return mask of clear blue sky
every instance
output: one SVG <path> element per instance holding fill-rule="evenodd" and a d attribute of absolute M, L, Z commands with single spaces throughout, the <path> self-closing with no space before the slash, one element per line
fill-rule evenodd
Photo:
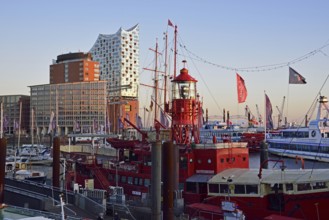
<path fill-rule="evenodd" d="M 113 34 L 121 27 L 128 29 L 136 24 L 140 24 L 140 68 L 147 67 L 152 61 L 153 55 L 148 48 L 153 48 L 157 37 L 159 44 L 163 46 L 162 33 L 167 30 L 167 19 L 178 25 L 179 38 L 190 51 L 207 61 L 219 65 L 236 68 L 268 65 L 281 63 L 285 64 L 329 43 L 329 1 L 306 1 L 302 0 L 256 1 L 175 1 L 171 0 L 163 1 L 109 1 L 65 0 L 50 1 L 38 0 L 24 1 L 13 0 L 1 2 L 0 25 L 1 29 L 0 40 L 0 54 L 1 80 L 0 95 L 21 94 L 29 94 L 29 85 L 49 84 L 49 66 L 59 54 L 79 51 L 88 52 L 99 34 Z M 186 59 L 190 74 L 199 80 L 199 92 L 203 98 L 205 108 L 209 109 L 209 115 L 221 115 L 223 107 L 233 114 L 244 114 L 244 106 L 248 104 L 255 115 L 256 113 L 255 104 L 259 106 L 262 114 L 264 106 L 264 89 L 271 99 L 274 115 L 278 114 L 275 106 L 281 106 L 283 96 L 287 96 L 285 110 L 289 120 L 300 120 L 306 113 L 329 73 L 329 46 L 302 61 L 290 65 L 307 79 L 307 85 L 288 85 L 288 66 L 268 71 L 251 72 L 237 71 L 245 80 L 248 91 L 247 103 L 237 105 L 236 72 L 193 59 L 181 47 L 178 52 L 187 56 L 180 56 L 179 60 Z M 141 70 L 141 81 L 147 84 L 152 73 Z M 327 82 L 322 91 L 323 95 L 329 96 L 329 86 Z M 172 36 L 172 29 L 168 32 Z M 147 94 L 144 90 L 141 94 Z M 140 106 L 146 105 L 147 101 Z"/>

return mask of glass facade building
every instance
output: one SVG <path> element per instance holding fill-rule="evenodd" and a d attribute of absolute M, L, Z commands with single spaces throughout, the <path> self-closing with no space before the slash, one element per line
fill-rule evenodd
<path fill-rule="evenodd" d="M 50 84 L 30 86 L 31 100 L 30 99 L 31 119 L 35 124 L 37 134 L 47 135 L 50 132 L 59 132 L 60 135 L 66 135 L 73 132 L 92 133 L 98 133 L 103 132 L 106 120 L 106 111 L 107 107 L 106 92 L 106 81 L 92 81 L 88 82 L 78 82 L 72 83 Z M 51 124 L 51 115 L 55 115 Z M 53 129 L 56 127 L 57 123 L 57 129 Z"/>
<path fill-rule="evenodd" d="M 0 102 L 2 102 L 3 106 L 3 121 L 4 133 L 11 134 L 15 132 L 17 133 L 19 126 L 19 122 L 20 120 L 20 124 L 21 134 L 29 133 L 30 129 L 29 123 L 30 123 L 29 119 L 30 113 L 30 96 L 22 95 L 3 95 L 5 96 L 0 96 Z"/>

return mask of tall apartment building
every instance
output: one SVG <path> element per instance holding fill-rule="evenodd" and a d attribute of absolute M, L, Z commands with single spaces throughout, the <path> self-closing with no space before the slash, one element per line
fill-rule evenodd
<path fill-rule="evenodd" d="M 127 30 L 121 28 L 113 35 L 100 34 L 90 51 L 94 60 L 100 63 L 100 80 L 107 80 L 107 85 L 108 99 L 109 103 L 110 119 L 113 131 L 117 131 L 119 126 L 118 119 L 127 118 L 136 125 L 136 117 L 139 108 L 138 97 L 139 71 L 139 25 L 135 25 L 135 26 Z"/>
<path fill-rule="evenodd" d="M 0 96 L 0 102 L 2 102 L 3 106 L 3 113 L 4 129 L 4 133 L 11 134 L 15 133 L 18 134 L 19 122 L 20 120 L 20 128 L 21 134 L 26 134 L 30 132 L 30 96 L 22 95 L 3 95 L 5 96 Z"/>
<path fill-rule="evenodd" d="M 57 60 L 54 60 L 52 65 L 50 65 L 50 84 L 63 83 L 74 82 L 99 81 L 99 63 L 92 60 L 92 55 L 89 53 L 78 52 L 76 53 L 72 53 L 64 54 L 57 56 Z"/>

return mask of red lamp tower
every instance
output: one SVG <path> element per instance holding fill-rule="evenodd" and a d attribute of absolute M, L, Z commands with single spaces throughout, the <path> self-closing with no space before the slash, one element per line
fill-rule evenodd
<path fill-rule="evenodd" d="M 172 140 L 177 144 L 184 144 L 184 145 L 192 143 L 192 142 L 199 143 L 199 127 L 201 126 L 202 114 L 201 103 L 199 99 L 199 95 L 197 94 L 196 79 L 189 75 L 188 70 L 184 67 L 180 72 L 180 74 L 172 80 Z"/>

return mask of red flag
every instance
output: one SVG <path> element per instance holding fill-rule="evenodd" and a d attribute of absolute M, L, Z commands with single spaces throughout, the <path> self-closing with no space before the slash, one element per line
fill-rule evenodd
<path fill-rule="evenodd" d="M 173 23 L 168 19 L 168 26 L 174 27 Z"/>
<path fill-rule="evenodd" d="M 245 102 L 245 101 L 247 97 L 247 91 L 244 80 L 243 79 L 238 73 L 236 73 L 237 83 L 237 89 L 238 99 L 238 103 L 242 103 Z"/>

